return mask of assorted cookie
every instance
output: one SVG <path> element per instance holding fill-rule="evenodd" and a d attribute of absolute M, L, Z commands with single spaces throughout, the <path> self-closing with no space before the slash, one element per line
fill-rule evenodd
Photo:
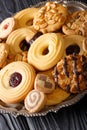
<path fill-rule="evenodd" d="M 17 103 L 23 101 L 28 93 L 33 89 L 35 77 L 36 77 L 36 73 L 34 68 L 30 65 L 22 61 L 17 61 L 13 62 L 7 65 L 2 69 L 1 68 L 0 75 L 0 99 L 4 102 L 9 104 L 13 103 Z"/>
<path fill-rule="evenodd" d="M 56 2 L 46 2 L 46 4 L 39 8 L 35 8 L 31 7 L 18 12 L 13 17 L 5 18 L 0 25 L 0 100 L 6 104 L 18 104 L 23 101 L 24 109 L 31 113 L 38 112 L 47 107 L 58 104 L 66 99 L 72 94 L 77 94 L 87 89 L 87 31 L 87 10 L 81 10 L 70 13 L 67 7 L 63 5 Z"/>
<path fill-rule="evenodd" d="M 40 9 L 34 18 L 33 23 L 34 28 L 37 30 L 43 32 L 41 33 L 53 32 L 60 29 L 65 22 L 67 18 L 68 14 L 68 9 L 62 5 L 55 2 L 47 2 L 44 7 L 40 8 Z"/>
<path fill-rule="evenodd" d="M 79 35 L 77 34 L 87 37 L 87 11 L 86 10 L 84 11 L 80 10 L 82 11 L 78 11 L 74 12 L 68 16 L 68 17 L 65 23 L 62 27 L 62 29 L 64 33 L 64 34 L 69 35 L 73 35 L 74 34 Z"/>
<path fill-rule="evenodd" d="M 33 43 L 28 52 L 28 63 L 32 64 L 35 68 L 41 71 L 44 71 L 50 69 L 57 64 L 58 61 L 62 58 L 64 50 L 64 42 L 63 38 L 60 34 L 54 33 L 47 33 L 45 34 L 44 34 L 37 38 Z"/>
<path fill-rule="evenodd" d="M 69 92 L 74 93 L 78 93 L 86 89 L 87 89 L 87 57 L 83 55 L 79 55 L 74 53 L 71 55 L 69 55 L 60 60 L 56 66 L 56 69 L 54 71 L 54 77 L 55 81 L 59 87 L 60 87 L 66 91 Z"/>

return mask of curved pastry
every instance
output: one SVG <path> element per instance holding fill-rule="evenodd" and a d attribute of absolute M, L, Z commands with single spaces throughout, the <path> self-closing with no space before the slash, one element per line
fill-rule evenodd
<path fill-rule="evenodd" d="M 67 18 L 68 12 L 68 11 L 67 7 L 64 7 L 63 5 L 56 3 L 58 2 L 54 2 L 50 1 L 52 2 L 48 2 L 41 8 L 40 9 L 36 15 L 35 16 L 33 21 L 33 25 L 35 29 L 42 32 L 42 33 L 53 32 L 59 30 L 65 22 Z"/>
<path fill-rule="evenodd" d="M 83 46 L 83 42 L 85 38 L 83 36 L 77 35 L 68 35 L 64 37 L 65 47 L 65 49 L 64 56 L 69 55 L 74 53 L 79 54 L 84 54 L 85 50 L 84 52 Z"/>
<path fill-rule="evenodd" d="M 63 55 L 64 51 L 64 42 L 63 38 L 59 33 L 59 35 L 55 33 L 47 33 L 45 34 L 44 34 L 35 40 L 31 46 L 28 52 L 28 62 L 33 65 L 33 66 L 39 70 L 44 71 L 42 70 L 47 70 L 51 68 L 60 60 Z"/>
<path fill-rule="evenodd" d="M 69 55 L 62 59 L 58 62 L 56 68 L 54 72 L 54 77 L 55 81 L 58 85 L 60 87 L 68 92 L 74 93 L 78 93 L 82 91 L 87 89 L 87 57 L 83 55 L 76 54 L 74 53 L 73 55 Z"/>
<path fill-rule="evenodd" d="M 8 17 L 10 18 L 7 18 L 1 22 L 0 27 L 0 38 L 3 39 L 7 38 L 10 33 L 15 29 L 16 23 L 15 19 L 12 17 Z"/>
<path fill-rule="evenodd" d="M 68 93 L 60 88 L 58 87 L 51 93 L 46 95 L 47 97 L 46 105 L 49 106 L 56 105 L 56 104 L 60 103 L 65 100 L 70 96 L 70 93 Z"/>
<path fill-rule="evenodd" d="M 0 67 L 1 69 L 6 62 L 7 57 L 9 53 L 9 45 L 8 45 L 4 43 L 0 43 Z"/>
<path fill-rule="evenodd" d="M 31 91 L 30 91 L 28 95 L 26 97 L 24 102 L 25 106 L 25 107 L 28 111 L 29 113 L 33 113 L 41 111 L 41 109 L 45 106 L 46 102 L 46 95 L 44 93 L 37 90 L 33 90 Z"/>
<path fill-rule="evenodd" d="M 80 10 L 80 11 L 76 11 L 69 15 L 64 25 L 62 26 L 62 30 L 64 34 L 69 35 L 81 35 L 85 36 L 84 32 L 87 32 L 86 27 L 87 29 L 86 25 L 87 26 L 86 24 L 84 29 L 84 24 L 83 23 L 87 22 L 87 11 L 85 10 L 86 11 Z M 87 33 L 86 34 L 87 36 Z"/>
<path fill-rule="evenodd" d="M 31 27 L 33 24 L 33 19 L 34 17 L 37 13 L 39 9 L 40 8 L 35 8 L 31 7 L 33 8 L 27 8 L 20 11 L 14 15 L 14 17 L 18 22 L 17 28 L 26 27 Z"/>
<path fill-rule="evenodd" d="M 30 65 L 27 63 L 19 61 L 15 62 L 13 62 L 4 67 L 0 72 L 0 98 L 3 102 L 8 103 L 16 103 L 21 101 L 24 100 L 24 99 L 30 90 L 31 91 L 33 88 L 33 86 L 36 74 L 34 68 Z"/>
<path fill-rule="evenodd" d="M 32 31 L 32 29 L 27 28 L 29 29 L 25 28 L 21 28 L 19 29 L 18 29 L 12 32 L 8 37 L 6 41 L 7 45 L 8 43 L 10 47 L 10 53 L 14 54 L 19 53 L 23 51 L 29 50 L 28 49 L 30 46 L 30 44 L 28 44 L 29 40 L 36 34 L 36 31 Z"/>
<path fill-rule="evenodd" d="M 49 78 L 51 77 L 44 74 L 37 74 L 35 80 L 34 84 L 34 88 L 42 92 L 47 93 L 51 93 L 55 88 L 55 83 L 53 79 L 51 78 Z"/>

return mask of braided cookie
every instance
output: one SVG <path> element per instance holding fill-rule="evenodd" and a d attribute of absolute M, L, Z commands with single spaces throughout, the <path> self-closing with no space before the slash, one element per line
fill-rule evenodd
<path fill-rule="evenodd" d="M 42 33 L 53 32 L 60 29 L 65 22 L 67 18 L 68 13 L 68 9 L 62 5 L 55 2 L 47 2 L 46 5 L 43 6 L 38 12 L 35 16 L 33 21 L 33 25 L 35 29 L 42 32 Z"/>
<path fill-rule="evenodd" d="M 34 17 L 37 13 L 39 9 L 40 8 L 25 8 L 27 9 L 22 9 L 24 10 L 20 11 L 14 15 L 14 17 L 18 22 L 17 28 L 26 27 L 31 27 L 33 24 L 33 19 Z"/>
<path fill-rule="evenodd" d="M 64 42 L 63 38 L 60 34 L 52 33 L 48 33 L 44 34 L 35 40 L 32 45 L 31 45 L 29 50 L 28 53 L 28 62 L 33 65 L 33 66 L 39 70 L 44 71 L 42 70 L 47 70 L 51 68 L 60 60 L 63 55 L 64 51 Z"/>
<path fill-rule="evenodd" d="M 36 34 L 36 31 L 32 31 L 32 29 L 27 28 L 29 29 L 25 28 L 21 28 L 19 29 L 18 29 L 12 32 L 8 37 L 6 41 L 7 45 L 8 43 L 10 47 L 10 53 L 14 54 L 19 53 L 23 51 L 29 50 L 28 49 L 30 46 L 30 44 L 28 44 L 29 40 Z"/>
<path fill-rule="evenodd" d="M 33 86 L 36 74 L 35 71 L 32 66 L 24 62 L 18 61 L 17 62 L 13 62 L 4 67 L 0 72 L 0 98 L 3 102 L 8 103 L 16 103 L 21 101 L 24 100 L 24 99 L 30 90 L 31 91 L 33 88 Z"/>
<path fill-rule="evenodd" d="M 42 110 L 42 107 L 43 109 L 46 103 L 46 95 L 44 93 L 37 90 L 33 90 L 30 92 L 29 93 L 26 97 L 24 101 L 25 107 L 28 111 L 29 113 L 33 113 L 38 112 L 41 110 Z"/>
<path fill-rule="evenodd" d="M 10 18 L 7 18 L 1 22 L 0 27 L 0 38 L 3 39 L 7 38 L 10 33 L 15 29 L 16 25 L 16 20 L 12 17 L 8 17 Z"/>

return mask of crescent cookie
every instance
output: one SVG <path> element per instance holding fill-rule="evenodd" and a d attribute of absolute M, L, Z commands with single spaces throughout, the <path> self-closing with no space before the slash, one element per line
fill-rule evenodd
<path fill-rule="evenodd" d="M 39 9 L 40 8 L 28 8 L 24 9 L 15 14 L 14 17 L 17 21 L 18 22 L 17 27 L 17 28 L 26 27 L 31 27 L 33 24 L 33 19 L 34 17 L 37 13 Z M 33 27 L 32 26 L 32 28 L 33 28 Z"/>
<path fill-rule="evenodd" d="M 16 20 L 12 17 L 11 17 L 4 19 L 0 24 L 0 38 L 3 39 L 7 38 L 10 33 L 15 29 L 16 25 Z"/>
<path fill-rule="evenodd" d="M 75 34 L 79 35 L 83 35 L 83 36 L 87 37 L 87 11 L 85 11 L 79 10 L 81 11 L 76 11 L 69 15 L 65 23 L 62 27 L 62 30 L 64 34 L 69 35 Z"/>
<path fill-rule="evenodd" d="M 75 54 L 71 55 L 69 55 L 62 59 L 57 63 L 57 65 L 54 70 L 54 77 L 55 81 L 58 85 L 60 87 L 68 92 L 74 93 L 78 93 L 86 89 L 87 89 L 87 57 L 83 55 Z"/>
<path fill-rule="evenodd" d="M 24 99 L 29 92 L 30 91 L 33 89 L 33 86 L 36 74 L 34 68 L 30 65 L 24 62 L 18 61 L 17 62 L 13 62 L 4 67 L 0 72 L 0 98 L 3 102 L 11 104 L 9 103 L 17 103 L 24 100 Z"/>
<path fill-rule="evenodd" d="M 62 6 L 64 5 L 59 4 L 56 2 L 47 2 L 38 12 L 35 16 L 33 21 L 33 25 L 35 29 L 42 32 L 42 33 L 53 32 L 60 29 L 65 22 L 67 18 L 68 12 L 68 11 L 67 7 Z"/>
<path fill-rule="evenodd" d="M 47 70 L 51 68 L 55 65 L 56 65 L 59 60 L 60 60 L 63 55 L 64 51 L 64 41 L 63 37 L 59 34 L 53 33 L 47 33 L 45 34 L 44 34 L 36 39 L 30 47 L 28 51 L 28 62 L 33 65 L 36 69 L 43 71 Z"/>
<path fill-rule="evenodd" d="M 33 90 L 29 92 L 24 101 L 25 107 L 28 111 L 29 113 L 33 113 L 41 111 L 44 107 L 46 103 L 46 95 L 44 93 L 37 90 Z"/>
<path fill-rule="evenodd" d="M 9 45 L 5 43 L 0 43 L 0 68 L 2 68 L 6 62 L 8 54 L 9 54 Z"/>
<path fill-rule="evenodd" d="M 26 28 L 19 28 L 21 29 L 14 30 L 8 37 L 6 41 L 6 42 L 10 47 L 10 53 L 15 54 L 20 53 L 24 51 L 28 50 L 28 49 L 30 46 L 30 44 L 28 43 L 31 38 L 36 34 L 36 31 L 32 31 L 32 29 Z"/>

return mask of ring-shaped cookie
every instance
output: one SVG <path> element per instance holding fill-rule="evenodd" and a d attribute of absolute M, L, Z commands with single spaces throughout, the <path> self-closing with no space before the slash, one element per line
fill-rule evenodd
<path fill-rule="evenodd" d="M 27 43 L 36 33 L 37 32 L 33 30 L 28 28 L 22 28 L 18 29 L 12 32 L 8 37 L 6 41 L 7 45 L 8 43 L 10 47 L 10 53 L 14 54 L 18 53 L 23 52 L 23 51 L 20 46 L 21 46 L 21 43 L 25 40 Z"/>
<path fill-rule="evenodd" d="M 7 38 L 10 33 L 15 29 L 16 25 L 16 21 L 13 17 L 9 17 L 5 19 L 1 22 L 0 27 L 0 38 L 3 39 Z"/>
<path fill-rule="evenodd" d="M 65 50 L 64 55 L 64 56 L 75 53 L 78 54 L 84 54 L 83 43 L 84 37 L 79 35 L 67 35 L 64 37 L 65 47 L 64 52 Z"/>
<path fill-rule="evenodd" d="M 33 67 L 27 63 L 19 61 L 15 62 L 13 62 L 4 67 L 0 72 L 0 98 L 3 102 L 8 103 L 16 103 L 21 101 L 24 100 L 24 99 L 30 90 L 31 91 L 33 88 L 34 80 L 36 75 L 35 71 Z"/>
<path fill-rule="evenodd" d="M 27 9 L 22 9 L 24 10 L 20 11 L 14 15 L 14 18 L 18 21 L 17 28 L 26 27 L 32 26 L 33 22 L 33 19 L 37 12 L 38 12 L 39 8 L 25 8 Z"/>
<path fill-rule="evenodd" d="M 60 34 L 52 33 L 47 33 L 45 34 L 44 34 L 35 40 L 33 43 L 30 47 L 28 53 L 28 62 L 31 64 L 37 69 L 42 71 L 47 70 L 51 68 L 60 60 L 63 55 L 64 51 L 64 42 L 63 38 Z"/>

